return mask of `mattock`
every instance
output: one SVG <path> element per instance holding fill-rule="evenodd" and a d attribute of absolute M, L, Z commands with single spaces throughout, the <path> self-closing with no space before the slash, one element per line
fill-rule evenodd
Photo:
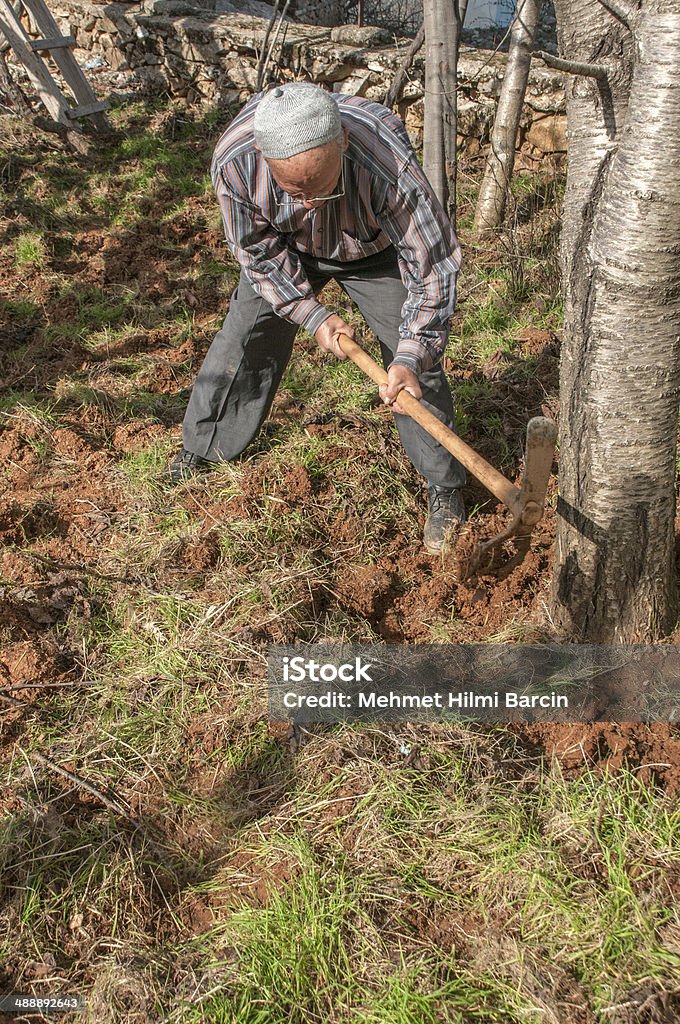
<path fill-rule="evenodd" d="M 528 423 L 523 477 L 521 487 L 514 485 L 437 418 L 416 398 L 402 389 L 398 399 L 400 407 L 453 455 L 501 502 L 509 508 L 512 517 L 509 526 L 497 535 L 483 542 L 476 542 L 462 569 L 462 579 L 480 573 L 494 573 L 499 576 L 505 576 L 526 557 L 529 549 L 532 531 L 544 514 L 546 492 L 551 470 L 558 428 L 553 420 L 543 417 L 532 418 Z M 355 342 L 342 333 L 338 338 L 341 350 L 379 386 L 388 382 L 387 373 Z M 501 566 L 502 546 L 510 538 L 514 541 L 516 553 Z"/>

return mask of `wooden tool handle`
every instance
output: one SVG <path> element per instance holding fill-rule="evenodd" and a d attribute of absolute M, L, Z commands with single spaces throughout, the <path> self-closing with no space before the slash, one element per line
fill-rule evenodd
<path fill-rule="evenodd" d="M 514 512 L 520 509 L 520 490 L 509 481 L 428 410 L 421 402 L 403 389 L 399 394 L 398 401 L 401 408 L 465 466 L 494 495 Z M 381 367 L 356 343 L 346 335 L 340 334 L 339 339 L 340 349 L 378 385 L 388 384 L 387 372 Z"/>

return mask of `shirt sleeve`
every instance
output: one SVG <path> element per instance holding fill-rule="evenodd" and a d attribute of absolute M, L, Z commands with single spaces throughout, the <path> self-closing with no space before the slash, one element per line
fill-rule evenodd
<path fill-rule="evenodd" d="M 414 155 L 402 169 L 395 184 L 386 183 L 376 209 L 378 221 L 397 251 L 400 272 L 408 294 L 401 311 L 402 319 L 396 356 L 393 362 L 407 367 L 417 374 L 431 368 L 441 359 L 448 341 L 450 319 L 454 311 L 456 294 L 455 283 L 461 260 L 460 246 L 451 224 Z"/>
<path fill-rule="evenodd" d="M 298 256 L 286 246 L 285 242 L 257 207 L 230 189 L 221 170 L 216 169 L 214 176 L 215 189 L 222 213 L 227 244 L 255 290 L 270 304 L 277 315 L 300 325 L 312 335 L 332 315 L 331 311 L 318 302 Z"/>

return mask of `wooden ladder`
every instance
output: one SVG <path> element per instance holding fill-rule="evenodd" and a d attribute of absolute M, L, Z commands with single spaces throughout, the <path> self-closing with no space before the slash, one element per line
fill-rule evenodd
<path fill-rule="evenodd" d="M 20 0 L 21 4 L 43 37 L 31 40 L 25 29 L 10 0 L 0 0 L 0 36 L 4 36 L 16 56 L 23 64 L 42 102 L 53 119 L 71 128 L 75 127 L 74 121 L 86 117 L 91 118 L 96 127 L 106 129 L 108 125 L 104 112 L 109 106 L 107 101 L 98 100 L 91 86 L 71 51 L 75 43 L 74 36 L 63 36 L 57 23 L 43 0 Z M 59 88 L 41 54 L 50 54 L 74 97 L 75 105 L 71 103 Z"/>

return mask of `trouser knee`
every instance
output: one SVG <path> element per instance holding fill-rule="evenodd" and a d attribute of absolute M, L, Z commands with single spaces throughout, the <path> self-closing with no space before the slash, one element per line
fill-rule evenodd
<path fill-rule="evenodd" d="M 267 415 L 291 353 L 297 326 L 277 316 L 266 301 L 257 295 L 242 274 L 240 283 L 232 298 L 228 315 L 221 330 L 215 336 L 196 378 L 183 423 L 184 448 L 211 461 L 226 461 L 236 458 L 253 440 Z"/>

